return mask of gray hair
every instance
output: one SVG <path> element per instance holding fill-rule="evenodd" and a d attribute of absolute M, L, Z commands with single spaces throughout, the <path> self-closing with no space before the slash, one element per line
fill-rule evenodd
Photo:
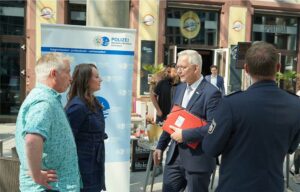
<path fill-rule="evenodd" d="M 49 53 L 41 56 L 41 57 L 37 62 L 36 67 L 35 65 L 36 80 L 39 82 L 46 80 L 50 73 L 53 68 L 59 72 L 66 68 L 66 63 L 70 63 L 72 62 L 72 58 L 64 54 L 55 52 L 56 53 Z"/>
<path fill-rule="evenodd" d="M 202 69 L 202 58 L 201 56 L 197 51 L 193 50 L 185 50 L 178 53 L 178 59 L 183 56 L 188 56 L 188 62 L 192 65 L 199 65 L 200 69 Z"/>

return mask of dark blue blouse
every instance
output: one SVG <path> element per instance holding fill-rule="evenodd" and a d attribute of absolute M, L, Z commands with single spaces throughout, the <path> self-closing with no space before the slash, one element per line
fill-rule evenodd
<path fill-rule="evenodd" d="M 78 97 L 74 97 L 70 102 L 66 108 L 66 112 L 74 135 L 77 149 L 79 164 L 80 171 L 83 183 L 83 189 L 80 191 L 91 192 L 105 190 L 105 171 L 104 167 L 105 159 L 105 150 L 104 141 L 107 137 L 105 130 L 105 122 L 103 112 L 100 108 L 94 112 L 89 109 L 85 102 Z"/>

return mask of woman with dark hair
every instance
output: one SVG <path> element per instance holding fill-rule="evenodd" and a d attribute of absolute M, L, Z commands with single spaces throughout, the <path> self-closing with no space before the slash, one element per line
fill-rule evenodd
<path fill-rule="evenodd" d="M 68 94 L 68 102 L 66 106 L 66 111 L 74 136 L 77 147 L 79 166 L 83 184 L 82 192 L 98 192 L 105 189 L 105 172 L 104 168 L 105 158 L 105 152 L 104 141 L 107 137 L 105 130 L 105 124 L 102 106 L 93 94 L 100 89 L 101 81 L 102 81 L 94 64 L 87 64 L 83 63 L 76 66 L 72 76 L 72 81 L 69 93 Z"/>

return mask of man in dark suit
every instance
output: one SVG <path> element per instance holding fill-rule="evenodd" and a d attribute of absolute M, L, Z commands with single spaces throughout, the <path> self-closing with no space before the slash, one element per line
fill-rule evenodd
<path fill-rule="evenodd" d="M 218 74 L 218 67 L 214 65 L 213 64 L 210 68 L 211 72 L 211 75 L 209 75 L 205 76 L 205 79 L 219 89 L 219 91 L 223 94 L 221 95 L 225 95 L 224 82 L 224 78 L 219 75 Z"/>
<path fill-rule="evenodd" d="M 182 83 L 177 86 L 174 97 L 173 104 L 181 106 L 190 112 L 208 122 L 207 126 L 186 130 L 174 128 L 174 133 L 170 136 L 167 132 L 163 132 L 160 138 L 156 149 L 154 153 L 154 162 L 157 166 L 161 159 L 162 153 L 167 147 L 171 140 L 171 143 L 167 155 L 165 168 L 163 178 L 163 192 L 178 192 L 183 191 L 187 185 L 188 192 L 207 192 L 211 174 L 215 167 L 215 159 L 204 154 L 201 148 L 201 144 L 195 149 L 188 147 L 186 143 L 197 141 L 201 141 L 204 135 L 205 135 L 212 119 L 212 115 L 221 97 L 221 93 L 212 85 L 205 80 L 201 74 L 202 63 L 202 59 L 200 54 L 193 50 L 186 50 L 178 53 L 178 62 L 176 66 L 178 74 Z"/>
<path fill-rule="evenodd" d="M 295 151 L 298 145 L 300 138 L 300 103 L 298 97 L 280 89 L 275 82 L 276 72 L 280 70 L 280 66 L 278 58 L 278 52 L 273 45 L 263 42 L 258 42 L 251 46 L 246 54 L 246 63 L 244 66 L 245 71 L 250 75 L 253 83 L 246 91 L 237 93 L 224 97 L 220 103 L 215 113 L 214 118 L 202 144 L 202 148 L 207 155 L 214 156 L 222 155 L 220 170 L 219 184 L 216 191 L 219 192 L 251 192 L 255 191 L 274 192 L 284 192 L 283 162 L 286 154 Z"/>

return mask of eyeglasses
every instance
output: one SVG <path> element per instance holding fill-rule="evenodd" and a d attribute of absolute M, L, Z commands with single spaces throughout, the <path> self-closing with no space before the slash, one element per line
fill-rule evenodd
<path fill-rule="evenodd" d="M 189 66 L 177 66 L 174 68 L 178 71 L 179 70 L 184 70 L 188 69 Z"/>
<path fill-rule="evenodd" d="M 177 66 L 177 64 L 175 68 L 177 71 L 182 70 L 186 70 L 191 66 L 197 66 L 195 65 L 181 66 Z M 196 68 L 195 67 L 195 69 L 196 69 Z"/>

